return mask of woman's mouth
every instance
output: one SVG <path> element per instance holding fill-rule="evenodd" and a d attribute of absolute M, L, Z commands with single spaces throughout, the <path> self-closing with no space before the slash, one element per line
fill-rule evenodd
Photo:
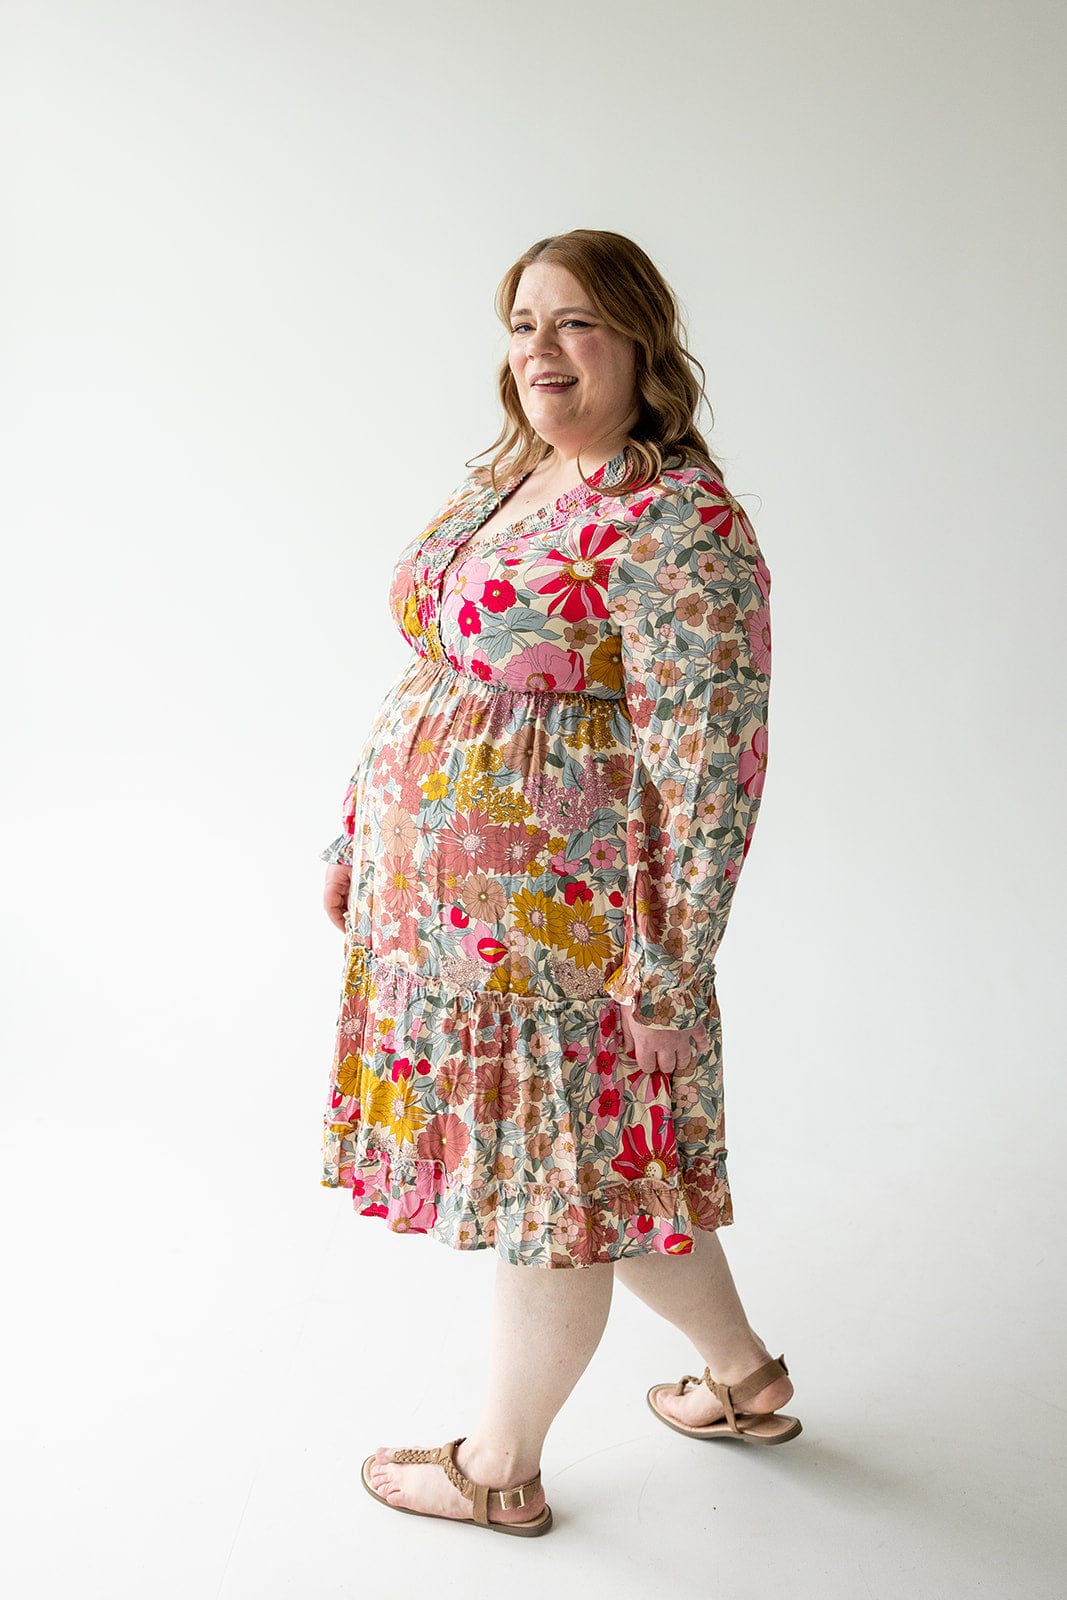
<path fill-rule="evenodd" d="M 573 377 L 557 376 L 533 380 L 530 386 L 540 392 L 555 393 L 562 393 L 576 385 L 577 379 Z"/>

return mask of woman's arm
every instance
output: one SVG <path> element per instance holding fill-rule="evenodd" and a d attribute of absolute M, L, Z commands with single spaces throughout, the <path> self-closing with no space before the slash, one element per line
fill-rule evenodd
<path fill-rule="evenodd" d="M 666 1028 L 688 1028 L 701 1022 L 714 991 L 714 963 L 758 812 L 766 767 L 770 660 L 769 573 L 747 515 L 716 477 L 704 474 L 653 499 L 644 509 L 625 554 L 615 561 L 609 584 L 609 604 L 620 631 L 625 697 L 633 729 L 634 770 L 627 837 L 627 896 L 624 958 L 605 986 L 640 1022 Z"/>

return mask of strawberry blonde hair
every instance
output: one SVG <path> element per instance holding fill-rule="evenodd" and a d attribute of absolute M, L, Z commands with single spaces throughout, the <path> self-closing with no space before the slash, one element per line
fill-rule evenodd
<path fill-rule="evenodd" d="M 685 463 L 708 467 L 722 480 L 723 473 L 695 422 L 702 402 L 714 419 L 704 388 L 705 368 L 686 348 L 684 326 L 677 298 L 648 255 L 632 239 L 609 230 L 576 229 L 533 243 L 506 272 L 497 289 L 494 308 L 510 334 L 512 309 L 523 270 L 537 260 L 561 265 L 575 276 L 600 319 L 634 343 L 636 385 L 641 414 L 626 442 L 627 465 L 624 477 L 613 488 L 617 494 L 640 488 L 658 476 L 666 460 L 681 457 Z M 505 418 L 500 434 L 480 455 L 495 451 L 490 462 L 475 471 L 498 492 L 498 477 L 529 472 L 549 454 L 552 447 L 536 434 L 523 408 L 507 356 L 498 370 L 498 387 Z M 699 383 L 692 368 L 700 371 Z"/>

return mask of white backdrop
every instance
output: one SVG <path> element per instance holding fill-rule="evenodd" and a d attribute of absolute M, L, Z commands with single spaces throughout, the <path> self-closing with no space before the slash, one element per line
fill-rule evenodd
<path fill-rule="evenodd" d="M 500 1541 L 390 1516 L 358 1489 L 358 1460 L 378 1443 L 437 1443 L 474 1423 L 493 1260 L 390 1234 L 319 1184 L 319 1141 L 340 975 L 340 936 L 321 911 L 322 863 L 354 757 L 406 651 L 385 609 L 392 561 L 498 431 L 494 373 L 506 345 L 491 299 L 502 272 L 535 239 L 579 225 L 623 231 L 647 249 L 679 293 L 716 417 L 709 435 L 770 563 L 775 654 L 767 789 L 719 965 L 735 1224 L 722 1235 L 755 1328 L 791 1362 L 805 1433 L 788 1464 L 719 1457 L 658 1428 L 643 1406 L 646 1385 L 692 1369 L 689 1347 L 618 1290 L 608 1335 L 545 1450 L 548 1499 L 571 1516 L 508 1581 L 513 1596 L 582 1574 L 590 1594 L 631 1593 L 651 1579 L 703 1594 L 711 1551 L 724 1595 L 931 1596 L 988 1586 L 1002 1597 L 1056 1593 L 1052 1512 L 1062 1492 L 1062 1065 L 1063 548 L 1064 12 L 1050 3 L 813 3 L 410 3 L 11 0 L 3 9 L 4 859 L 5 1504 L 17 1514 L 0 1556 L 19 1595 L 234 1597 L 344 1592 L 391 1574 L 387 1593 L 464 1592 Z"/>

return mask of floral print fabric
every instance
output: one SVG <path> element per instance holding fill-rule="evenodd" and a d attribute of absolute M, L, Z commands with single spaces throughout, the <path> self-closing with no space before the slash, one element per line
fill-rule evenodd
<path fill-rule="evenodd" d="M 673 461 L 644 489 L 613 493 L 626 465 L 620 454 L 583 484 L 466 558 L 461 548 L 522 479 L 513 476 L 498 495 L 474 472 L 397 558 L 388 599 L 393 619 L 413 655 L 381 704 L 344 797 L 342 832 L 320 857 L 351 864 L 342 992 L 324 1133 L 324 1185 L 350 1188 L 356 1208 L 398 1231 L 426 1232 L 455 1248 L 494 1248 L 512 1262 L 549 1267 L 580 1266 L 648 1252 L 687 1253 L 696 1228 L 713 1229 L 733 1220 L 726 1166 L 721 1040 L 714 962 L 758 812 L 766 768 L 770 657 L 769 574 L 748 515 L 709 469 Z M 642 1072 L 623 1046 L 619 1001 L 648 1025 L 708 1031 L 689 1067 L 670 1074 Z"/>

